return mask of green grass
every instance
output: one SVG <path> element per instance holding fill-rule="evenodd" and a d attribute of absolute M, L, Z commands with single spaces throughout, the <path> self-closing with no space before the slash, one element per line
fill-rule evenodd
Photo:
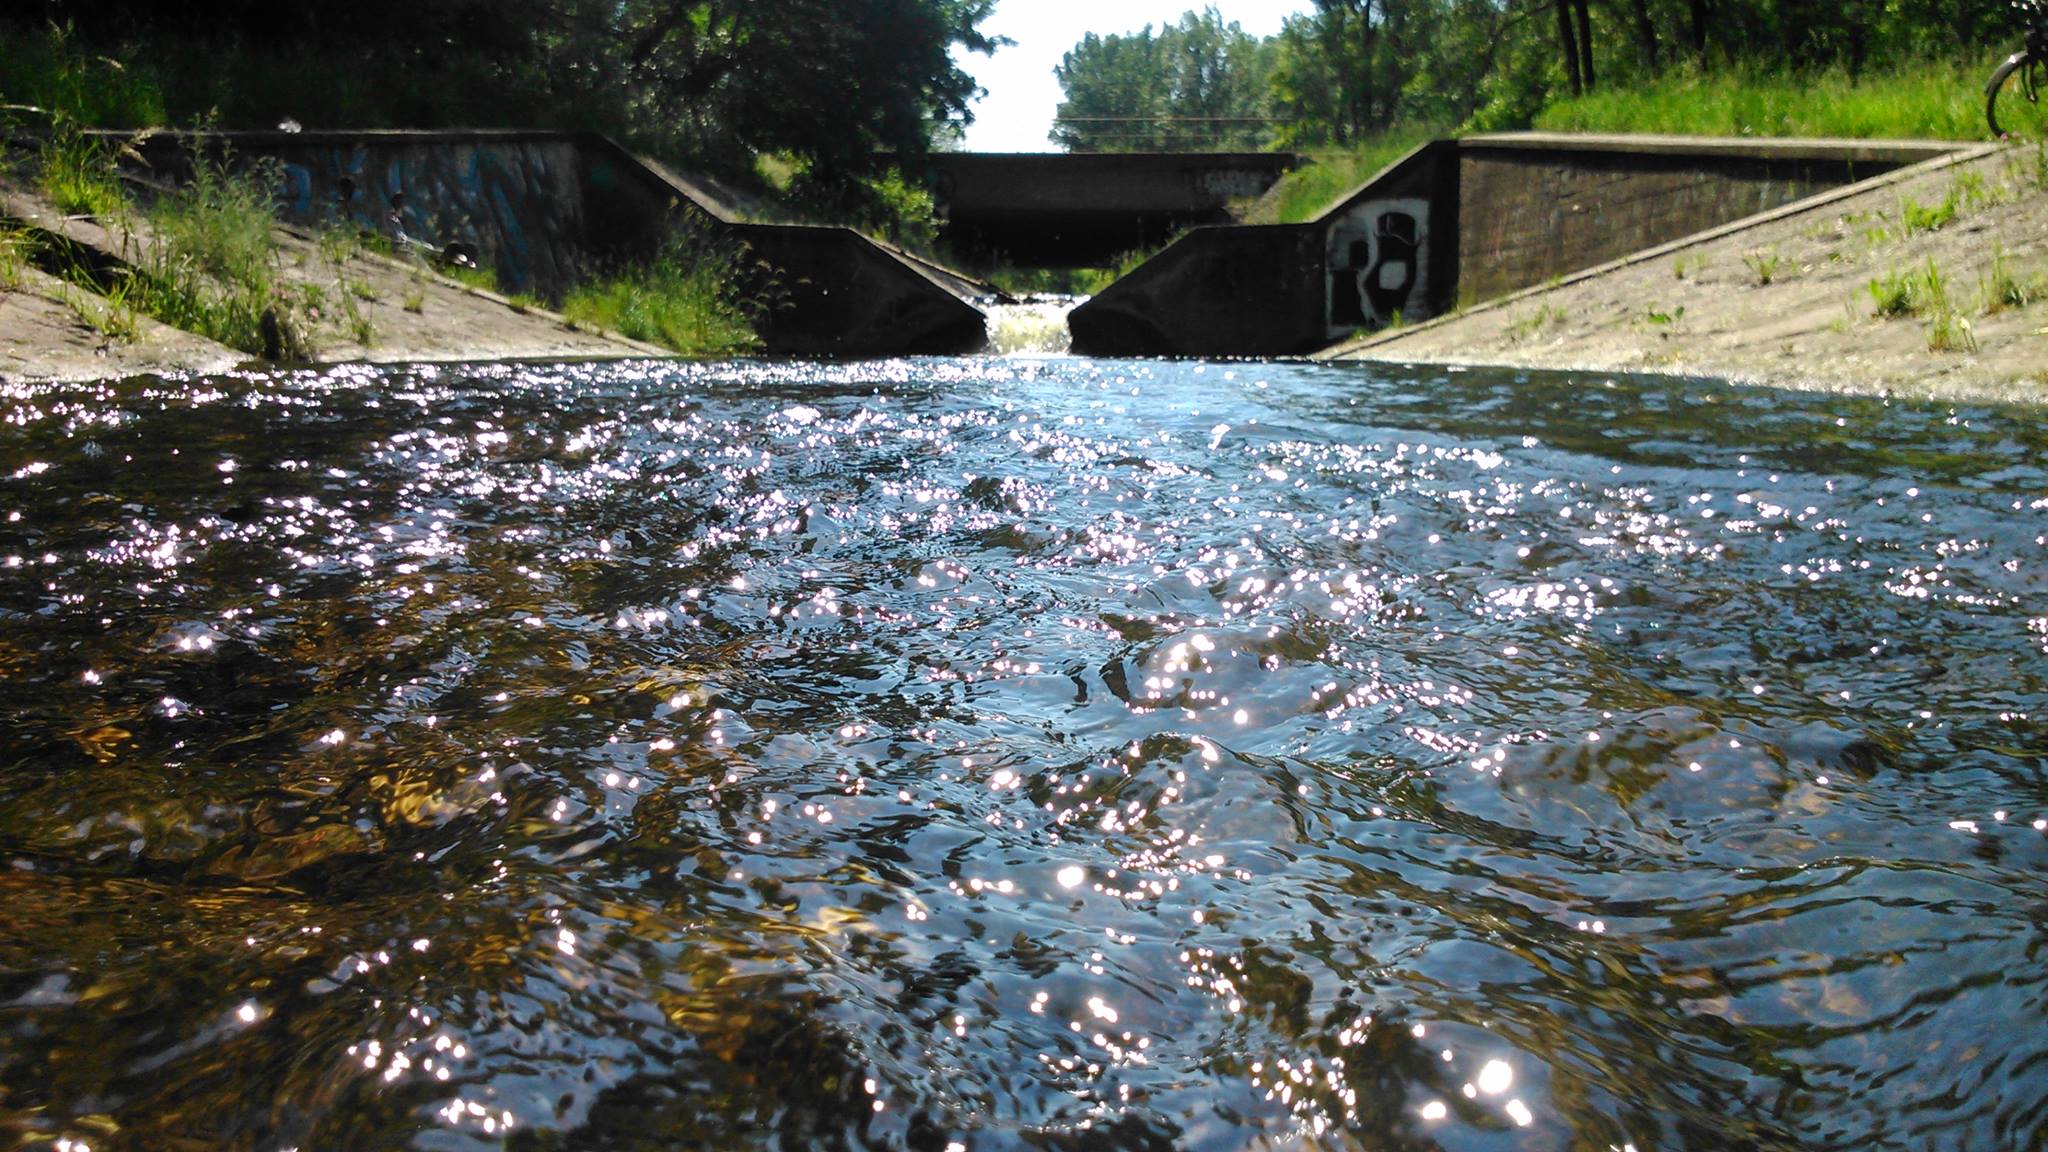
<path fill-rule="evenodd" d="M 1989 316 L 2011 309 L 2022 309 L 2048 297 L 2048 276 L 2038 275 L 2023 277 L 2015 271 L 2007 254 L 2002 247 L 1994 249 L 1992 260 L 1980 279 L 1981 311 Z"/>
<path fill-rule="evenodd" d="M 1919 314 L 1930 306 L 1935 293 L 1945 293 L 1945 284 L 1937 267 L 1931 260 L 1926 269 L 1895 268 L 1869 281 L 1868 290 L 1880 318 L 1900 318 Z"/>
<path fill-rule="evenodd" d="M 59 116 L 37 153 L 36 186 L 45 199 L 64 215 L 108 219 L 119 215 L 131 206 L 116 169 L 116 150 L 86 134 L 68 117 Z"/>
<path fill-rule="evenodd" d="M 1533 127 L 1550 132 L 1667 133 L 1717 136 L 1981 139 L 1989 135 L 1983 112 L 1983 85 L 1996 61 L 1995 57 L 1919 61 L 1894 68 L 1868 70 L 1857 78 L 1837 69 L 1807 75 L 1787 70 L 1737 69 L 1701 73 L 1677 69 L 1658 78 L 1555 102 L 1536 116 Z"/>
<path fill-rule="evenodd" d="M 1520 343 L 1532 337 L 1547 326 L 1564 323 L 1570 316 L 1562 307 L 1544 303 L 1533 314 L 1511 321 L 1505 333 L 1511 343 Z"/>
<path fill-rule="evenodd" d="M 280 261 L 274 230 L 276 220 L 269 190 L 275 183 L 262 169 L 236 172 L 227 156 L 198 157 L 191 181 L 161 198 L 147 214 L 156 242 L 137 266 L 141 309 L 162 321 L 254 355 L 280 351 L 288 358 L 303 358 L 309 324 L 323 318 L 324 294 L 309 293 L 286 284 L 279 275 Z"/>
<path fill-rule="evenodd" d="M 0 223 L 0 290 L 17 290 L 23 285 L 25 271 L 32 255 L 34 241 L 33 236 L 25 229 Z"/>
<path fill-rule="evenodd" d="M 43 151 L 40 185 L 49 196 L 68 189 L 70 212 L 88 211 L 124 236 L 120 246 L 128 266 L 106 273 L 79 265 L 61 269 L 74 313 L 109 339 L 133 339 L 138 313 L 253 355 L 303 360 L 310 352 L 309 332 L 334 308 L 336 324 L 365 344 L 374 334 L 344 276 L 333 305 L 319 287 L 283 279 L 272 195 L 277 173 L 260 165 L 238 169 L 227 155 L 196 156 L 191 180 L 142 209 L 127 195 L 116 174 L 116 153 L 76 133 L 59 130 Z M 132 238 L 136 220 L 146 220 L 149 242 L 139 244 Z"/>
<path fill-rule="evenodd" d="M 1931 257 L 1923 268 L 1895 269 L 1871 281 L 1869 288 L 1879 317 L 1888 319 L 1923 315 L 1928 321 L 1928 349 L 1935 352 L 1974 351 L 1978 346 L 1971 324 L 1951 300 L 1947 276 Z"/>
<path fill-rule="evenodd" d="M 1760 286 L 1768 286 L 1776 280 L 1783 263 L 1782 257 L 1775 247 L 1749 251 L 1743 255 L 1743 261 Z"/>
<path fill-rule="evenodd" d="M 498 293 L 498 278 L 494 268 L 450 264 L 440 270 L 443 275 L 473 289 L 494 293 Z"/>
<path fill-rule="evenodd" d="M 1285 175 L 1266 199 L 1271 209 L 1252 221 L 1262 223 L 1299 223 L 1315 219 L 1364 182 L 1418 146 L 1441 134 L 1425 126 L 1403 127 L 1344 151 L 1308 153 L 1311 162 Z"/>
<path fill-rule="evenodd" d="M 606 330 L 692 356 L 725 356 L 752 351 L 759 343 L 743 306 L 732 297 L 733 259 L 685 236 L 668 243 L 655 263 L 626 269 L 614 277 L 577 286 L 566 299 L 561 311 L 572 324 Z"/>
<path fill-rule="evenodd" d="M 21 28 L 0 24 L 0 104 L 24 105 L 47 110 L 76 122 L 98 127 L 133 128 L 160 126 L 166 123 L 164 96 L 154 70 L 131 59 L 122 60 L 81 50 L 64 30 L 55 27 Z"/>
<path fill-rule="evenodd" d="M 68 283 L 63 290 L 62 300 L 79 321 L 109 342 L 132 342 L 140 337 L 140 319 L 125 285 L 117 285 L 104 296 Z"/>

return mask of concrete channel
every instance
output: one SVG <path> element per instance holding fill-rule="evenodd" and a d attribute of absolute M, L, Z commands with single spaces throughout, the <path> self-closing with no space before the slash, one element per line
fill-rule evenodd
<path fill-rule="evenodd" d="M 1921 141 L 1783 140 L 1516 133 L 1431 142 L 1396 162 L 1302 225 L 1216 225 L 1232 201 L 1260 194 L 1300 161 L 1295 156 L 935 156 L 928 174 L 955 244 L 1024 265 L 1098 262 L 1132 240 L 1197 225 L 1069 315 L 1073 352 L 1098 356 L 1304 356 L 1392 325 L 1421 322 L 1912 167 L 1952 159 L 1982 145 Z M 286 181 L 285 216 L 307 226 L 349 222 L 432 244 L 464 243 L 508 290 L 555 298 L 585 275 L 655 250 L 678 230 L 694 230 L 732 245 L 747 292 L 765 302 L 760 328 L 767 354 L 810 358 L 972 353 L 987 346 L 992 286 L 848 228 L 748 221 L 715 186 L 668 170 L 596 134 L 469 130 L 155 133 L 138 145 L 155 177 L 176 180 L 199 148 L 277 163 Z"/>

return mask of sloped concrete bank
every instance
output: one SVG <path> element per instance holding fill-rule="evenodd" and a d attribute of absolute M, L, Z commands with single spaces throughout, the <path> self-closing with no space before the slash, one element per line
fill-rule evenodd
<path fill-rule="evenodd" d="M 1089 355 L 1306 355 L 1357 333 L 1420 320 L 1761 212 L 1921 163 L 1944 161 L 1969 152 L 1972 145 L 1922 141 L 1734 140 L 1709 138 L 1569 136 L 1525 133 L 1471 137 L 1425 144 L 1305 225 L 1197 228 L 1075 311 L 1071 320 L 1076 350 Z"/>
<path fill-rule="evenodd" d="M 324 250 L 313 236 L 285 227 L 275 235 L 280 249 L 278 275 L 289 284 L 317 289 L 336 303 L 304 332 L 313 362 L 408 362 L 498 359 L 603 359 L 666 356 L 666 350 L 605 333 L 577 329 L 554 313 L 444 279 L 421 265 L 359 250 L 341 254 Z M 159 323 L 34 267 L 23 267 L 12 284 L 0 286 L 0 379 L 98 379 L 147 373 L 227 371 L 252 359 L 244 353 Z M 68 252 L 62 260 L 108 271 L 145 258 L 155 242 L 141 220 L 130 230 L 111 230 L 92 220 L 66 217 L 39 198 L 0 179 L 0 219 L 35 230 L 45 248 Z"/>
<path fill-rule="evenodd" d="M 1520 366 L 1597 373 L 1652 372 L 1716 377 L 1771 385 L 1938 398 L 2048 403 L 2048 152 L 2038 146 L 1978 149 L 1732 223 L 1425 323 L 1379 332 L 1325 351 L 1320 358 L 1342 361 Z M 1910 301 L 1893 294 L 1910 285 Z"/>

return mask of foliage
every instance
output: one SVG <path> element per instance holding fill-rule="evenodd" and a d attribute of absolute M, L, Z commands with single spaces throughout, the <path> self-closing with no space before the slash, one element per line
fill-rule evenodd
<path fill-rule="evenodd" d="M 184 121 L 218 108 L 225 128 L 271 128 L 288 117 L 308 126 L 507 126 L 603 130 L 669 160 L 743 166 L 749 151 L 784 150 L 806 158 L 821 181 L 850 180 L 888 167 L 890 156 L 922 157 L 939 122 L 967 120 L 976 87 L 950 51 L 991 52 L 997 44 L 977 30 L 995 0 L 532 0 L 515 6 L 480 0 L 319 0 L 283 5 L 261 0 L 44 0 L 0 13 L 9 59 L 32 55 L 48 21 L 67 23 L 69 38 L 144 86 L 112 112 L 93 103 L 92 84 L 71 83 L 69 96 L 49 98 L 92 123 Z M 0 94 L 65 88 L 28 70 L 0 72 Z M 54 68 L 59 79 L 79 72 L 68 63 Z"/>
<path fill-rule="evenodd" d="M 1257 61 L 1268 77 L 1266 91 L 1242 97 L 1273 123 L 1263 143 L 1295 149 L 1344 148 L 1414 125 L 1458 125 L 1476 131 L 1533 127 L 1561 131 L 1672 132 L 1718 135 L 1803 135 L 1974 138 L 1984 136 L 1982 84 L 1994 61 L 2018 43 L 2019 31 L 2003 0 L 1926 0 L 1828 5 L 1775 0 L 1316 0 L 1262 45 L 1236 44 L 1230 57 Z M 1087 37 L 1070 54 L 1059 75 L 1071 102 L 1095 116 L 1151 118 L 1179 113 L 1159 96 L 1177 83 L 1149 30 L 1136 36 Z M 1070 147 L 1100 146 L 1064 131 L 1055 136 Z"/>
<path fill-rule="evenodd" d="M 1689 65 L 1629 84 L 1555 102 L 1534 117 L 1534 127 L 1549 131 L 1616 132 L 1666 132 L 1702 135 L 1779 136 L 1822 136 L 1856 138 L 1971 138 L 1985 134 L 1980 84 L 1992 65 L 1973 56 L 1905 61 L 1855 74 L 1840 66 L 1804 73 L 1787 67 L 1742 66 L 1704 73 Z"/>
<path fill-rule="evenodd" d="M 1869 289 L 1879 317 L 1887 319 L 1921 315 L 1928 319 L 1928 346 L 1931 352 L 1974 351 L 1978 346 L 1970 321 L 1951 299 L 1947 276 L 1931 257 L 1922 268 L 1893 269 L 1870 282 Z M 1994 277 L 2002 260 L 2002 256 L 1994 261 Z M 1995 310 L 1987 299 L 1986 310 Z"/>
<path fill-rule="evenodd" d="M 1100 36 L 1089 32 L 1054 70 L 1065 92 L 1050 139 L 1074 152 L 1224 150 L 1259 147 L 1266 135 L 1273 50 L 1234 23 L 1226 23 L 1213 6 L 1187 14 L 1155 35 L 1149 24 L 1136 34 Z"/>
<path fill-rule="evenodd" d="M 614 277 L 575 288 L 564 303 L 563 313 L 571 323 L 616 332 L 629 338 L 661 345 L 687 355 L 718 356 L 749 352 L 759 345 L 745 309 L 733 296 L 736 262 L 731 254 L 709 248 L 701 238 L 687 231 L 671 240 L 652 264 L 627 268 Z"/>
<path fill-rule="evenodd" d="M 1980 290 L 1983 312 L 1993 314 L 2009 309 L 2026 307 L 2042 296 L 2040 281 L 2024 281 L 2013 269 L 2007 252 L 2002 247 L 1994 249 L 1992 260 L 1981 279 Z"/>
<path fill-rule="evenodd" d="M 900 171 L 892 168 L 877 174 L 854 178 L 822 178 L 809 163 L 798 161 L 788 175 L 783 194 L 790 206 L 819 219 L 827 219 L 878 234 L 900 247 L 917 252 L 931 252 L 937 244 L 939 225 L 935 204 L 929 189 L 906 179 Z"/>
<path fill-rule="evenodd" d="M 1346 194 L 1435 135 L 1423 126 L 1410 126 L 1357 142 L 1350 151 L 1311 153 L 1308 163 L 1285 175 L 1270 194 L 1272 223 L 1297 223 L 1315 219 L 1330 209 Z"/>
<path fill-rule="evenodd" d="M 61 114 L 54 118 L 54 126 L 38 150 L 37 181 L 39 191 L 61 214 L 103 218 L 116 216 L 129 204 L 116 169 L 114 149 L 83 132 L 73 120 Z"/>
<path fill-rule="evenodd" d="M 1743 254 L 1743 262 L 1757 282 L 1758 286 L 1769 286 L 1776 279 L 1783 263 L 1781 255 L 1775 247 L 1751 250 Z"/>
<path fill-rule="evenodd" d="M 154 239 L 139 255 L 135 290 L 140 308 L 161 321 L 258 356 L 284 343 L 286 353 L 303 351 L 301 310 L 319 311 L 319 302 L 300 299 L 278 279 L 278 250 L 273 231 L 276 222 L 269 189 L 277 183 L 274 171 L 261 167 L 237 172 L 224 155 L 195 157 L 191 180 L 158 200 L 147 214 Z"/>
<path fill-rule="evenodd" d="M 22 286 L 25 270 L 31 258 L 34 243 L 32 235 L 25 229 L 0 223 L 0 290 L 15 290 Z"/>
<path fill-rule="evenodd" d="M 134 128 L 163 125 L 166 114 L 160 87 L 152 71 L 120 57 L 81 51 L 69 29 L 53 25 L 13 29 L 0 22 L 0 103 L 33 108 L 65 115 L 74 121 L 101 127 Z"/>

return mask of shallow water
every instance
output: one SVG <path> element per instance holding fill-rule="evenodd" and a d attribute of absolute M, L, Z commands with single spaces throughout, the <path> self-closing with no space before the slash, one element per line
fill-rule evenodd
<path fill-rule="evenodd" d="M 2039 411 L 1947 408 L 1640 379 L 989 358 L 853 365 L 480 367 L 9 388 L 0 412 L 0 1146 L 161 1149 L 1180 1148 L 2025 1148 L 2048 1142 L 2048 470 Z"/>

